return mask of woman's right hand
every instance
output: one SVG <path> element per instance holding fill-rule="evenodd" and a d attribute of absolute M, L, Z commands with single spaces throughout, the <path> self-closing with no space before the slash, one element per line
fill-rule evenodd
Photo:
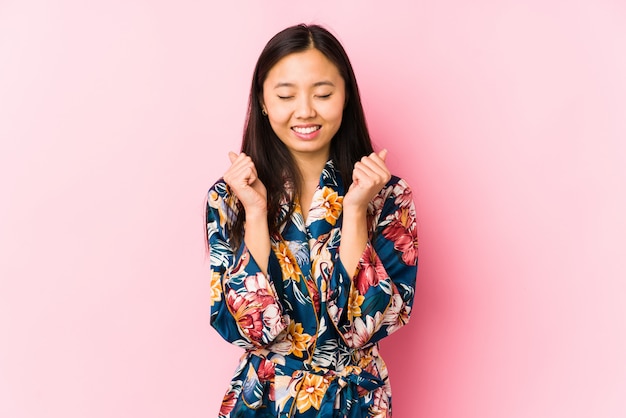
<path fill-rule="evenodd" d="M 261 214 L 265 215 L 267 212 L 267 192 L 265 187 L 258 177 L 257 171 L 252 159 L 243 152 L 238 155 L 230 151 L 228 155 L 231 162 L 231 166 L 223 176 L 224 181 L 232 190 L 245 208 L 247 217 L 253 214 Z"/>

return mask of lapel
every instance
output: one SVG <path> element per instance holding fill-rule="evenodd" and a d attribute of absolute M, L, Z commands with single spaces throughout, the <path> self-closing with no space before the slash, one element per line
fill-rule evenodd
<path fill-rule="evenodd" d="M 312 277 L 311 266 L 332 234 L 333 229 L 341 228 L 341 213 L 344 190 L 343 182 L 335 169 L 333 162 L 329 160 L 325 165 L 320 176 L 318 187 L 314 194 L 312 206 L 305 224 L 302 212 L 303 208 L 297 205 L 293 215 L 281 226 L 279 240 L 285 244 L 291 259 L 297 262 L 299 280 L 284 284 L 287 299 L 294 300 L 301 300 L 302 295 L 306 295 L 310 303 L 293 307 L 304 315 L 310 308 L 314 309 L 310 313 L 317 317 L 319 313 L 320 289 L 326 287 L 322 285 L 323 277 Z M 289 210 L 289 202 L 284 201 L 281 205 L 281 212 L 279 216 L 284 220 Z M 333 256 L 335 251 L 331 250 Z M 288 183 L 286 187 L 290 188 Z"/>
<path fill-rule="evenodd" d="M 337 227 L 340 223 L 344 190 L 343 183 L 339 174 L 335 169 L 332 160 L 329 160 L 322 171 L 318 187 L 314 195 L 312 203 L 312 207 L 307 218 L 306 226 L 309 233 L 309 239 L 319 239 L 329 234 L 333 228 Z"/>

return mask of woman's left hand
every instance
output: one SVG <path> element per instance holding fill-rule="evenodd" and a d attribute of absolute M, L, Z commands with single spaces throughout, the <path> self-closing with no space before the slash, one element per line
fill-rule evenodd
<path fill-rule="evenodd" d="M 344 211 L 347 209 L 362 210 L 366 210 L 369 203 L 391 178 L 391 174 L 386 165 L 385 161 L 387 154 L 387 150 L 385 149 L 378 153 L 374 152 L 369 155 L 364 157 L 358 162 L 354 166 L 351 185 L 343 200 Z"/>

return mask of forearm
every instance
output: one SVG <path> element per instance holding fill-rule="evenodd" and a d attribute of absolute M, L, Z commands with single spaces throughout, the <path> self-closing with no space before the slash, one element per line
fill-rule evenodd
<path fill-rule="evenodd" d="M 244 238 L 244 242 L 250 253 L 263 273 L 267 276 L 268 262 L 271 249 L 269 231 L 266 214 L 264 213 L 246 213 L 246 218 Z"/>
<path fill-rule="evenodd" d="M 367 212 L 366 208 L 344 208 L 343 217 L 343 221 L 341 231 L 341 242 L 339 250 L 340 259 L 347 273 L 352 276 L 356 273 L 356 269 L 367 243 L 368 236 L 367 225 Z"/>

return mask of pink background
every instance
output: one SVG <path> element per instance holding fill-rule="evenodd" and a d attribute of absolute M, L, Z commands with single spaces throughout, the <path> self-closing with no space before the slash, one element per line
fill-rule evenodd
<path fill-rule="evenodd" d="M 277 30 L 300 21 L 326 24 L 340 37 L 353 61 L 376 146 L 389 148 L 392 171 L 406 178 L 415 189 L 421 228 L 421 262 L 412 324 L 383 343 L 382 349 L 390 367 L 396 417 L 466 418 L 569 417 L 625 417 L 626 413 L 626 4 L 620 0 L 457 1 L 234 1 L 47 1 L 3 0 L 0 11 L 0 416 L 9 418 L 214 417 L 241 350 L 226 344 L 209 326 L 209 274 L 203 239 L 203 201 L 206 190 L 228 165 L 227 150 L 238 150 L 252 68 L 263 45 Z"/>

